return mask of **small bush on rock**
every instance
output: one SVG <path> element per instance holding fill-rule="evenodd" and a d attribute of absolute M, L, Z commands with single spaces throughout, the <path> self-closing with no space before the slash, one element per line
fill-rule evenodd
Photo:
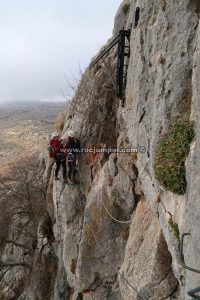
<path fill-rule="evenodd" d="M 62 131 L 64 127 L 65 121 L 65 114 L 63 113 L 59 113 L 55 121 L 55 122 L 54 126 L 55 130 Z"/>
<path fill-rule="evenodd" d="M 130 8 L 130 4 L 125 4 L 122 8 L 123 12 L 126 14 L 127 14 Z"/>
<path fill-rule="evenodd" d="M 172 229 L 174 235 L 179 241 L 180 239 L 180 233 L 179 228 L 177 223 L 173 222 L 172 218 L 170 218 L 168 222 L 168 223 Z"/>
<path fill-rule="evenodd" d="M 155 172 L 156 178 L 166 189 L 178 194 L 184 194 L 186 190 L 185 167 L 185 161 L 190 149 L 190 144 L 194 137 L 194 132 L 191 123 L 187 120 L 178 120 L 172 124 L 168 132 L 164 138 L 160 142 L 158 146 L 155 161 Z"/>

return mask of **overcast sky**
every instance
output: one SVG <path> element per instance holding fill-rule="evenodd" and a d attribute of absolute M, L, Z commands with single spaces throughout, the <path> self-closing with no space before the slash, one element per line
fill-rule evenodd
<path fill-rule="evenodd" d="M 58 100 L 62 99 L 60 90 L 64 90 L 67 95 L 67 84 L 65 81 L 65 76 L 71 81 L 72 73 L 77 74 L 79 67 L 85 68 L 101 46 L 105 43 L 112 33 L 114 17 L 118 7 L 122 0 L 14 0 L 0 0 L 0 101 L 11 100 Z"/>

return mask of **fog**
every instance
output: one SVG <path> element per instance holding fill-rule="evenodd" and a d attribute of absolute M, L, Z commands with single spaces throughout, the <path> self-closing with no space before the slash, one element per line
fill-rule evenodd
<path fill-rule="evenodd" d="M 28 0 L 8 0 L 6 1 L 0 0 L 0 37 L 1 41 L 0 54 L 0 101 L 22 100 L 27 101 L 41 100 L 56 101 L 64 100 L 62 93 L 69 96 L 71 92 L 65 78 L 72 82 L 74 77 L 78 77 L 79 64 L 82 70 L 87 66 L 91 59 L 112 34 L 114 16 L 121 1 L 122 0 L 83 0 L 78 0 L 74 1 L 68 0 Z"/>

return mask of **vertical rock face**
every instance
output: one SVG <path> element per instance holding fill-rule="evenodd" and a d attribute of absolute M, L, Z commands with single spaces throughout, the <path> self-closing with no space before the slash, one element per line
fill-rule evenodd
<path fill-rule="evenodd" d="M 191 237 L 188 237 L 187 242 L 185 245 L 185 253 L 186 263 L 190 266 L 194 267 L 199 270 L 200 266 L 198 258 L 200 253 L 199 236 L 198 226 L 200 221 L 199 208 L 199 203 L 200 185 L 199 186 L 200 175 L 199 173 L 200 167 L 199 157 L 200 153 L 200 141 L 199 137 L 200 123 L 198 114 L 200 106 L 199 95 L 199 72 L 198 68 L 200 56 L 199 57 L 200 41 L 200 29 L 198 25 L 197 33 L 197 37 L 196 46 L 194 54 L 193 65 L 193 76 L 192 80 L 193 88 L 193 95 L 192 102 L 191 119 L 193 119 L 196 136 L 194 143 L 192 144 L 190 153 L 186 163 L 187 169 L 187 181 L 188 185 L 187 194 L 187 203 L 185 215 L 185 230 L 191 233 Z M 199 278 L 198 274 L 192 273 L 187 270 L 186 277 L 186 290 L 190 290 L 195 287 L 199 286 Z M 189 300 L 189 297 L 185 298 Z"/>
<path fill-rule="evenodd" d="M 198 225 L 199 221 L 199 153 L 199 134 L 200 128 L 198 115 L 199 101 L 199 21 L 200 5 L 198 1 L 167 1 L 163 0 L 133 1 L 122 1 L 116 16 L 113 34 L 115 36 L 122 29 L 132 28 L 130 42 L 130 54 L 127 79 L 125 107 L 122 106 L 114 91 L 110 74 L 115 74 L 117 57 L 116 49 L 110 52 L 105 59 L 107 69 L 102 61 L 91 70 L 86 70 L 75 95 L 67 111 L 67 117 L 63 132 L 64 137 L 69 129 L 74 129 L 83 146 L 97 149 L 113 147 L 138 149 L 137 153 L 84 153 L 80 154 L 79 175 L 80 184 L 75 186 L 63 185 L 57 182 L 53 182 L 53 201 L 54 205 L 53 216 L 55 220 L 54 231 L 57 242 L 55 247 L 59 262 L 56 282 L 52 299 L 127 299 L 189 299 L 187 293 L 189 289 L 198 286 L 200 277 L 184 270 L 179 261 L 179 241 L 175 235 L 172 224 L 177 224 L 180 234 L 188 230 L 192 233 L 184 247 L 186 263 L 200 268 L 198 257 L 200 253 Z M 177 195 L 164 189 L 155 178 L 154 168 L 155 154 L 158 143 L 173 121 L 190 112 L 196 135 L 186 162 L 187 193 L 183 195 Z M 137 28 L 133 26 L 136 7 L 140 6 L 140 18 Z"/>
<path fill-rule="evenodd" d="M 1 241 L 0 254 L 1 259 L 0 264 L 0 299 L 4 300 L 17 299 L 25 300 L 32 299 L 51 299 L 51 292 L 54 286 L 55 276 L 57 273 L 57 258 L 52 248 L 52 244 L 54 241 L 54 237 L 52 229 L 52 223 L 46 212 L 46 206 L 44 193 L 41 182 L 43 178 L 37 174 L 40 170 L 40 175 L 43 172 L 37 164 L 37 169 L 28 169 L 28 163 L 25 170 L 24 165 L 12 170 L 14 175 L 21 179 L 17 182 L 14 181 L 14 177 L 8 174 L 7 181 L 1 180 L 1 207 L 4 208 L 1 215 L 1 228 L 0 237 Z M 8 194 L 2 194 L 2 186 Z"/>
<path fill-rule="evenodd" d="M 165 241 L 158 219 L 152 211 L 144 201 L 141 201 L 137 207 L 135 216 L 130 229 L 130 233 L 126 248 L 125 258 L 121 270 L 124 274 L 125 278 L 129 278 L 129 282 L 138 289 L 142 295 L 148 299 L 153 296 L 153 299 L 165 299 L 177 289 L 177 282 L 175 279 L 171 266 L 172 260 Z M 123 299 L 140 299 L 139 295 L 134 297 L 131 288 L 127 289 L 127 283 L 122 280 L 120 282 L 120 287 L 123 295 Z"/>

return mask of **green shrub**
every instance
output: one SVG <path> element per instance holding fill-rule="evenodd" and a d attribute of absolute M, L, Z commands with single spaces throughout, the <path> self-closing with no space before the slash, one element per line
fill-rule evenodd
<path fill-rule="evenodd" d="M 178 224 L 173 222 L 172 218 L 170 217 L 169 221 L 168 222 L 168 223 L 172 229 L 173 232 L 175 237 L 179 240 L 180 240 L 180 234 Z"/>
<path fill-rule="evenodd" d="M 123 12 L 126 14 L 127 14 L 130 8 L 130 4 L 125 4 L 122 8 Z"/>
<path fill-rule="evenodd" d="M 156 178 L 166 189 L 178 194 L 184 194 L 186 190 L 185 167 L 185 161 L 190 149 L 190 144 L 194 137 L 194 132 L 191 123 L 187 120 L 178 120 L 172 124 L 168 132 L 164 138 L 160 142 L 157 149 L 155 160 L 155 172 Z"/>

